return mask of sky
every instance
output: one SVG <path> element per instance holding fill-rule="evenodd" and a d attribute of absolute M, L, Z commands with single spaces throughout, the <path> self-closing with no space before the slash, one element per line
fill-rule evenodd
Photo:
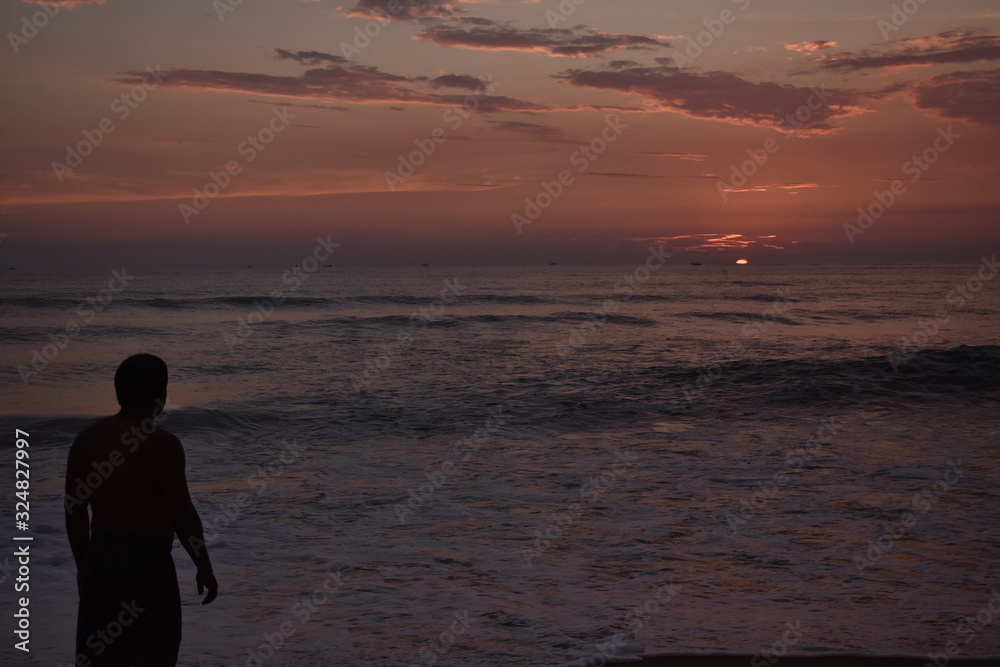
<path fill-rule="evenodd" d="M 1000 246 L 1000 4 L 992 0 L 614 0 L 113 0 L 23 0 L 3 3 L 0 18 L 6 37 L 2 60 L 4 150 L 0 154 L 0 265 L 45 269 L 126 264 L 171 268 L 285 265 L 327 236 L 342 245 L 338 261 L 348 265 L 591 263 L 640 261 L 651 245 L 700 262 L 977 262 Z"/>

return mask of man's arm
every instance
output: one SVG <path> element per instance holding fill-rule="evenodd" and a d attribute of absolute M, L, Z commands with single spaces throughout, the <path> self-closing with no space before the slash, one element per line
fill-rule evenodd
<path fill-rule="evenodd" d="M 73 442 L 68 456 L 65 480 L 64 500 L 65 522 L 67 535 L 77 568 L 78 574 L 82 571 L 86 552 L 90 537 L 90 523 L 88 510 L 90 494 L 86 493 L 86 498 L 82 499 L 76 496 L 77 486 L 82 485 L 86 488 L 85 475 L 86 470 L 81 471 L 81 451 L 84 447 L 80 443 L 80 435 Z"/>
<path fill-rule="evenodd" d="M 185 454 L 179 439 L 171 434 L 160 431 L 164 436 L 158 470 L 160 487 L 167 511 L 181 544 L 197 567 L 196 583 L 200 595 L 207 587 L 208 593 L 201 604 L 208 604 L 217 597 L 218 586 L 213 571 L 204 537 L 202 524 L 190 497 L 185 474 Z"/>

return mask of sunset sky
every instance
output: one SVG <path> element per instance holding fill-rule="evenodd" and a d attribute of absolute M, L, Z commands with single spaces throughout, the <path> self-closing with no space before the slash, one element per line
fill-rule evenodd
<path fill-rule="evenodd" d="M 341 243 L 344 265 L 626 262 L 642 260 L 650 243 L 699 261 L 819 262 L 932 261 L 976 262 L 1000 246 L 1000 4 L 992 0 L 711 0 L 176 0 L 169 2 L 106 0 L 4 2 L 0 16 L 7 42 L 2 62 L 4 148 L 0 160 L 0 264 L 26 267 L 107 266 L 140 262 L 163 267 L 282 265 L 309 252 L 319 233 Z M 858 228 L 859 206 L 876 214 Z"/>

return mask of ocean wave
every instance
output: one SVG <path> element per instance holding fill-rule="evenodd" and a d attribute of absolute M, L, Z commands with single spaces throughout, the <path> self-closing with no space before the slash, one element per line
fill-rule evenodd
<path fill-rule="evenodd" d="M 763 315 L 766 310 L 759 312 L 692 311 L 677 313 L 672 317 L 683 318 L 699 318 L 713 320 L 720 320 L 747 324 L 755 321 L 763 320 L 769 323 L 779 323 L 794 326 L 798 326 L 804 323 L 788 317 L 768 316 Z"/>
<path fill-rule="evenodd" d="M 342 308 L 346 306 L 405 306 L 422 307 L 435 303 L 434 295 L 363 295 L 341 296 L 309 296 L 284 293 L 280 298 L 275 298 L 269 292 L 252 295 L 241 295 L 185 297 L 148 296 L 144 297 L 116 295 L 111 305 L 162 310 L 199 310 L 219 308 L 252 308 L 261 303 L 279 306 L 285 308 Z M 0 310 L 12 309 L 70 311 L 87 302 L 87 296 L 75 299 L 62 297 L 15 296 L 11 297 L 0 297 Z M 458 297 L 458 302 L 476 304 L 535 305 L 559 302 L 553 298 L 530 295 L 499 295 L 473 294 Z"/>
<path fill-rule="evenodd" d="M 619 364 L 603 350 L 582 351 L 562 363 L 557 357 L 492 379 L 473 373 L 439 384 L 432 381 L 421 390 L 401 391 L 392 374 L 405 371 L 402 365 L 358 392 L 352 389 L 348 377 L 320 368 L 301 380 L 301 395 L 285 396 L 272 382 L 256 380 L 256 390 L 198 405 L 168 406 L 168 429 L 194 437 L 221 438 L 226 441 L 315 435 L 318 441 L 342 442 L 397 437 L 458 436 L 482 421 L 487 406 L 502 406 L 513 428 L 548 432 L 611 432 L 648 427 L 670 417 L 725 419 L 779 410 L 795 419 L 865 409 L 918 412 L 927 406 L 995 404 L 1000 398 L 1000 346 L 921 350 L 894 368 L 887 355 L 850 359 L 748 359 L 661 364 Z M 224 364 L 189 369 L 190 373 L 218 383 L 268 372 Z M 69 416 L 61 421 L 50 416 L 36 424 L 48 424 L 40 431 L 68 435 L 82 427 L 79 418 Z M 34 421 L 22 418 L 18 423 L 32 425 Z"/>
<path fill-rule="evenodd" d="M 380 327 L 427 326 L 434 328 L 449 328 L 472 324 L 490 324 L 569 323 L 590 322 L 595 321 L 611 324 L 645 327 L 659 325 L 655 319 L 616 314 L 602 315 L 593 312 L 573 311 L 534 315 L 522 314 L 495 314 L 457 315 L 446 313 L 437 316 L 417 310 L 411 315 L 392 315 L 373 317 L 344 316 L 327 319 L 313 323 L 309 326 Z"/>
<path fill-rule="evenodd" d="M 1000 387 L 1000 346 L 963 346 L 946 349 L 924 349 L 902 357 L 888 356 L 871 356 L 859 359 L 780 359 L 719 361 L 679 371 L 674 369 L 660 372 L 684 387 L 692 394 L 706 398 L 716 394 L 762 405 L 777 402 L 801 405 L 843 404 L 882 399 L 921 403 L 949 398 L 996 397 Z"/>
<path fill-rule="evenodd" d="M 76 298 L 58 297 L 24 296 L 2 296 L 0 300 L 0 311 L 9 314 L 11 309 L 19 308 L 32 310 L 43 309 L 66 310 L 73 310 L 86 301 L 85 297 Z"/>

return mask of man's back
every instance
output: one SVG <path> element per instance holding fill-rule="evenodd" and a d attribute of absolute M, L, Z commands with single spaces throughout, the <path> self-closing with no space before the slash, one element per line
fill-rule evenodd
<path fill-rule="evenodd" d="M 89 426 L 78 435 L 69 453 L 68 476 L 73 481 L 81 480 L 92 493 L 90 500 L 93 511 L 90 531 L 102 534 L 166 539 L 172 540 L 174 529 L 168 516 L 160 483 L 160 459 L 167 450 L 181 448 L 180 442 L 174 435 L 156 426 L 149 435 L 142 428 L 150 429 L 149 419 L 142 420 L 118 414 L 105 418 Z"/>

